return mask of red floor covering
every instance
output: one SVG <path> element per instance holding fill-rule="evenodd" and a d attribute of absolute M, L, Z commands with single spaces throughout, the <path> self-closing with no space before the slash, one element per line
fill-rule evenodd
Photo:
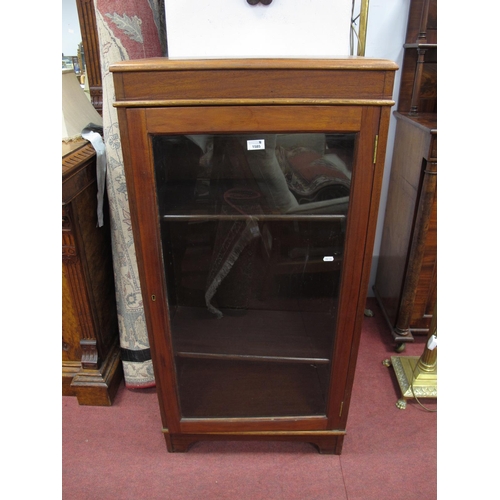
<path fill-rule="evenodd" d="M 161 430 L 161 422 L 155 389 L 133 391 L 121 387 L 113 405 L 109 407 L 79 406 L 75 397 L 63 397 L 62 464 L 62 498 L 66 500 L 111 499 L 189 500 L 194 499 L 265 500 L 390 500 L 435 499 L 437 478 L 437 413 L 425 411 L 413 399 L 405 410 L 400 410 L 394 405 L 400 394 L 393 370 L 384 366 L 381 361 L 395 354 L 387 327 L 374 300 L 370 299 L 368 305 L 376 315 L 371 318 L 365 317 L 347 428 L 342 456 L 321 455 L 310 444 L 279 442 L 201 442 L 194 444 L 187 453 L 168 454 Z M 418 337 L 414 344 L 408 344 L 404 355 L 421 355 L 426 338 Z M 428 409 L 437 409 L 437 402 L 425 400 Z"/>

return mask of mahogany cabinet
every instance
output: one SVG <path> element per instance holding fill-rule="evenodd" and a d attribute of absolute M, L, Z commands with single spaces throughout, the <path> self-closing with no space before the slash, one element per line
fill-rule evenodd
<path fill-rule="evenodd" d="M 415 335 L 428 335 L 437 299 L 437 0 L 411 0 L 397 113 L 395 142 L 377 274 L 374 287 L 375 295 L 386 319 L 398 351 L 403 350 L 406 342 L 412 342 Z"/>
<path fill-rule="evenodd" d="M 62 164 L 62 394 L 69 396 L 76 396 L 80 405 L 92 405 L 107 406 L 111 405 L 123 376 L 120 354 L 109 224 L 107 219 L 103 227 L 97 227 L 97 202 L 96 157 L 95 150 L 89 142 L 82 140 L 63 145 Z"/>
<path fill-rule="evenodd" d="M 168 451 L 186 451 L 191 443 L 202 439 L 296 440 L 314 443 L 322 453 L 342 453 L 368 284 L 396 65 L 390 61 L 359 58 L 325 59 L 172 60 L 161 58 L 122 62 L 112 66 L 133 229 L 164 434 Z"/>

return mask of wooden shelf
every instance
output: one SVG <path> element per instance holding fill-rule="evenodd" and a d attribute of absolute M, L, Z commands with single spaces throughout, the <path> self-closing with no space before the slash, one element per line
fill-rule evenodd
<path fill-rule="evenodd" d="M 183 418 L 234 418 L 326 415 L 327 370 L 310 364 L 280 364 L 260 362 L 241 362 L 237 360 L 219 361 L 221 360 L 179 359 L 177 363 L 179 377 L 178 378 L 181 411 Z"/>
<path fill-rule="evenodd" d="M 204 214 L 165 214 L 160 217 L 161 221 L 178 222 L 225 221 L 249 220 L 250 219 L 261 221 L 301 221 L 318 221 L 341 220 L 346 219 L 346 215 L 334 214 L 294 214 L 272 215 L 265 214 L 245 215 Z"/>
<path fill-rule="evenodd" d="M 332 331 L 336 328 L 334 318 L 324 313 L 287 311 L 249 310 L 242 316 L 231 316 L 226 314 L 223 319 L 215 319 L 206 308 L 178 307 L 171 321 L 174 338 L 174 349 L 176 356 L 193 358 L 234 359 L 251 361 L 310 363 L 326 364 L 330 363 Z"/>

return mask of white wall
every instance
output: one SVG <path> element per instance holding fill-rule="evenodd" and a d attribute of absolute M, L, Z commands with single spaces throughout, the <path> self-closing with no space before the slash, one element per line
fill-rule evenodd
<path fill-rule="evenodd" d="M 243 0 L 165 0 L 169 57 L 304 57 L 349 55 L 349 38 L 351 7 L 351 0 L 275 0 L 268 6 L 261 4 L 252 6 Z"/>
<path fill-rule="evenodd" d="M 410 0 L 370 0 L 365 56 L 389 59 L 396 62 L 401 69 L 403 54 L 403 45 L 405 40 Z M 394 146 L 395 120 L 391 114 L 384 175 L 374 249 L 371 273 L 368 294 L 373 297 L 372 287 L 375 281 L 382 234 L 382 229 L 385 212 L 392 156 Z M 393 109 L 397 109 L 397 99 L 399 92 L 401 71 L 397 71 L 393 96 L 396 103 Z"/>

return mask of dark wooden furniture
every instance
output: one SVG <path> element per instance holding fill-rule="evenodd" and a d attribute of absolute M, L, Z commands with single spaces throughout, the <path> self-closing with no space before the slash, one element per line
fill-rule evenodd
<path fill-rule="evenodd" d="M 437 0 L 411 0 L 404 51 L 401 81 L 398 103 L 398 112 L 411 112 L 412 114 L 431 113 L 435 114 L 437 110 Z"/>
<path fill-rule="evenodd" d="M 267 59 L 227 60 L 171 60 L 159 58 L 119 63 L 112 66 L 135 243 L 165 440 L 169 451 L 186 451 L 190 444 L 201 439 L 296 440 L 314 443 L 322 453 L 341 453 L 346 426 L 368 283 L 396 65 L 390 61 L 355 58 L 324 60 Z"/>
<path fill-rule="evenodd" d="M 111 405 L 123 375 L 118 338 L 118 329 L 109 226 L 108 220 L 102 228 L 97 227 L 96 155 L 92 145 L 82 139 L 63 146 L 62 157 L 62 389 L 63 395 L 77 396 L 80 405 Z"/>
<path fill-rule="evenodd" d="M 433 0 L 413 0 L 410 9 L 398 108 L 395 114 L 397 124 L 387 203 L 376 279 L 374 287 L 375 294 L 386 318 L 398 350 L 403 350 L 405 343 L 414 340 L 413 334 L 427 335 L 436 303 L 437 287 L 437 43 L 437 2 Z"/>

